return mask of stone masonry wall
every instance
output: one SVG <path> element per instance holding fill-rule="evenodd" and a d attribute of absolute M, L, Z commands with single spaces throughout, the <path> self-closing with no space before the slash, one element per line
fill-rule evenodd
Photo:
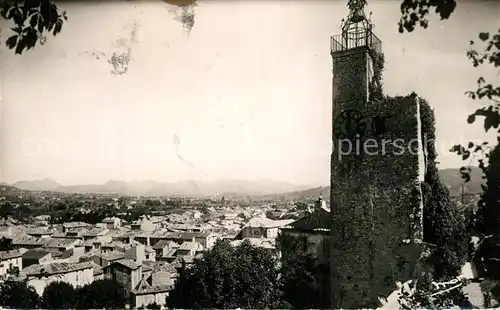
<path fill-rule="evenodd" d="M 337 54 L 333 59 L 333 79 L 332 84 L 333 120 L 337 117 L 342 105 L 349 101 L 350 108 L 355 108 L 360 105 L 363 105 L 366 100 L 367 78 L 367 70 L 366 66 L 367 60 L 367 50 L 364 46 L 347 51 L 335 53 Z"/>
<path fill-rule="evenodd" d="M 359 145 L 358 151 L 354 150 L 349 154 L 339 156 L 338 147 L 340 136 L 334 136 L 334 147 L 331 160 L 331 195 L 333 223 L 331 256 L 332 288 L 332 308 L 347 308 L 378 307 L 378 296 L 385 296 L 395 288 L 395 281 L 404 281 L 412 276 L 419 256 L 419 245 L 409 241 L 421 236 L 422 200 L 419 178 L 420 154 L 421 150 L 418 111 L 419 106 L 416 96 L 389 98 L 375 102 L 366 103 L 366 75 L 364 71 L 367 53 L 342 54 L 334 60 L 334 117 L 342 109 L 357 109 L 368 120 L 378 117 L 385 118 L 385 132 L 377 134 L 370 128 L 362 138 L 350 141 L 353 146 Z M 367 153 L 363 145 L 371 145 Z"/>

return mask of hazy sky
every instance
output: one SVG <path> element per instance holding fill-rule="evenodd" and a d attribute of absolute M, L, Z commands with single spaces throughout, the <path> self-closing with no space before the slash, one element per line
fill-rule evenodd
<path fill-rule="evenodd" d="M 200 3 L 195 9 L 195 25 L 188 37 L 171 12 L 172 7 L 162 2 L 113 2 L 97 4 L 64 4 L 69 19 L 57 37 L 48 36 L 46 44 L 19 56 L 7 51 L 3 42 L 10 33 L 3 28 L 0 61 L 2 68 L 2 153 L 1 176 L 4 183 L 48 177 L 64 184 L 105 182 L 110 179 L 175 181 L 188 179 L 207 180 L 222 178 L 258 179 L 269 178 L 303 184 L 327 184 L 329 179 L 329 158 L 331 151 L 331 60 L 329 49 L 329 36 L 339 33 L 340 20 L 348 13 L 344 1 L 212 1 Z M 453 144 L 484 137 L 481 125 L 466 125 L 465 118 L 480 104 L 466 98 L 463 92 L 475 86 L 478 75 L 485 74 L 497 80 L 496 72 L 474 69 L 465 55 L 469 40 L 476 38 L 479 31 L 495 31 L 500 24 L 500 5 L 479 1 L 460 1 L 457 11 L 449 21 L 432 21 L 428 30 L 418 29 L 412 34 L 398 34 L 399 1 L 369 1 L 376 32 L 382 41 L 387 63 L 383 84 L 388 95 L 407 94 L 412 91 L 429 100 L 436 111 L 441 167 L 457 167 L 462 164 L 460 158 L 447 152 Z M 131 57 L 126 75 L 114 75 L 109 60 L 113 53 L 125 53 L 129 47 Z"/>

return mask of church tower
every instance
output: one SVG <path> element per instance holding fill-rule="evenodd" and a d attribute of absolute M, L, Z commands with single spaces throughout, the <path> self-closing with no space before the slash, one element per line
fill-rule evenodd
<path fill-rule="evenodd" d="M 374 27 L 364 11 L 366 0 L 349 0 L 347 5 L 349 10 L 348 17 L 342 20 L 341 34 L 332 36 L 330 50 L 333 64 L 332 103 L 333 130 L 332 134 L 333 150 L 331 158 L 330 207 L 333 223 L 329 249 L 331 298 L 331 308 L 377 308 L 379 297 L 386 296 L 394 290 L 396 281 L 405 281 L 414 275 L 420 249 L 418 245 L 421 236 L 422 198 L 420 184 L 423 180 L 421 167 L 422 141 L 418 98 L 413 95 L 405 97 L 389 98 L 374 94 L 380 91 L 380 61 L 383 61 L 381 42 L 373 32 Z M 392 139 L 400 140 L 397 145 Z"/>

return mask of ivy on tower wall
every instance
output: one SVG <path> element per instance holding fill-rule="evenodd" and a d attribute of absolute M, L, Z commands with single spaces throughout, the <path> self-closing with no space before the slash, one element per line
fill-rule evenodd
<path fill-rule="evenodd" d="M 373 78 L 368 86 L 369 98 L 361 96 L 366 86 L 360 83 L 360 71 L 356 69 L 363 64 L 363 56 L 358 50 L 334 55 L 334 108 L 359 110 L 366 120 L 383 117 L 385 126 L 384 132 L 374 132 L 369 126 L 364 136 L 351 140 L 351 145 L 366 145 L 368 140 L 375 141 L 378 148 L 375 154 L 365 154 L 364 149 L 352 151 L 339 159 L 339 151 L 344 149 L 336 132 L 332 157 L 331 201 L 338 206 L 331 211 L 334 219 L 332 241 L 332 274 L 340 285 L 338 293 L 344 301 L 336 307 L 362 307 L 375 306 L 372 301 L 393 291 L 396 281 L 404 281 L 416 276 L 422 247 L 411 242 L 423 234 L 424 241 L 435 244 L 435 249 L 429 260 L 437 278 L 451 277 L 456 275 L 465 259 L 470 238 L 466 233 L 464 220 L 452 203 L 447 189 L 439 179 L 435 141 L 435 120 L 433 111 L 427 102 L 413 93 L 407 96 L 388 97 L 383 95 L 382 76 L 384 68 L 384 55 L 375 51 L 365 52 L 364 57 L 372 57 Z M 424 181 L 420 182 L 419 174 L 421 162 L 418 153 L 426 151 Z"/>
<path fill-rule="evenodd" d="M 364 136 L 352 140 L 338 135 L 342 132 L 335 132 L 335 146 L 332 158 L 331 201 L 337 205 L 332 210 L 333 221 L 332 234 L 332 281 L 334 303 L 333 308 L 378 307 L 378 296 L 386 296 L 394 290 L 396 281 L 404 281 L 412 277 L 419 256 L 418 247 L 413 244 L 408 244 L 406 240 L 412 240 L 415 233 L 422 230 L 420 226 L 422 197 L 418 180 L 419 170 L 418 145 L 410 142 L 419 140 L 417 97 L 413 95 L 393 98 L 383 96 L 381 77 L 384 66 L 384 55 L 372 52 L 373 78 L 369 85 L 363 85 L 363 76 L 367 73 L 358 69 L 367 64 L 368 50 L 355 49 L 334 55 L 334 108 L 357 109 L 368 122 L 378 117 L 384 118 L 385 130 L 381 132 L 375 132 L 368 125 Z M 352 146 L 361 145 L 362 149 L 338 154 L 341 150 L 346 152 L 346 138 L 350 141 Z M 369 143 L 376 145 L 374 153 L 368 153 L 362 148 Z M 365 97 L 367 86 L 369 90 L 369 98 Z"/>
<path fill-rule="evenodd" d="M 466 227 L 466 218 L 464 214 L 459 212 L 458 208 L 451 199 L 448 188 L 443 184 L 439 177 L 437 162 L 437 153 L 435 143 L 436 139 L 435 130 L 435 118 L 433 110 L 426 100 L 420 98 L 420 110 L 423 140 L 427 155 L 425 181 L 421 184 L 422 188 L 424 201 L 424 216 L 423 220 L 424 232 L 424 241 L 436 245 L 431 256 L 429 262 L 434 271 L 434 275 L 437 279 L 454 277 L 458 275 L 465 260 L 466 262 L 469 243 L 472 238 Z"/>
<path fill-rule="evenodd" d="M 373 68 L 373 78 L 369 85 L 369 101 L 372 101 L 382 99 L 384 96 L 383 92 L 382 75 L 385 65 L 385 58 L 383 52 L 378 52 L 373 49 L 369 49 L 369 53 L 372 60 Z"/>

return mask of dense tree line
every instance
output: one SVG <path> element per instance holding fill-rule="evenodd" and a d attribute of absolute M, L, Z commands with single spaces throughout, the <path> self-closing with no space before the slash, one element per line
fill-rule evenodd
<path fill-rule="evenodd" d="M 288 305 L 284 303 L 282 289 L 280 284 L 279 261 L 270 253 L 264 249 L 254 247 L 247 241 L 234 248 L 229 242 L 219 240 L 212 249 L 204 253 L 203 257 L 194 261 L 193 267 L 182 269 L 173 289 L 166 301 L 168 308 L 216 308 L 220 309 L 235 308 L 253 309 L 260 308 L 283 308 Z"/>
<path fill-rule="evenodd" d="M 280 237 L 278 242 L 282 255 L 280 259 L 266 249 L 254 247 L 247 241 L 242 242 L 239 246 L 234 247 L 227 241 L 218 241 L 212 249 L 208 251 L 200 258 L 196 259 L 192 267 L 182 269 L 173 289 L 166 301 L 168 308 L 189 308 L 193 309 L 208 308 L 266 308 L 270 309 L 283 308 L 314 308 L 325 309 L 330 307 L 329 300 L 329 270 L 327 262 L 320 261 L 315 257 L 304 252 L 298 243 L 288 238 Z"/>
<path fill-rule="evenodd" d="M 85 286 L 74 288 L 71 284 L 64 282 L 53 282 L 47 285 L 41 298 L 32 287 L 25 281 L 14 280 L 10 279 L 0 284 L 0 306 L 7 308 L 20 309 L 124 309 L 128 301 L 126 293 L 122 286 L 114 280 L 97 280 Z"/>

